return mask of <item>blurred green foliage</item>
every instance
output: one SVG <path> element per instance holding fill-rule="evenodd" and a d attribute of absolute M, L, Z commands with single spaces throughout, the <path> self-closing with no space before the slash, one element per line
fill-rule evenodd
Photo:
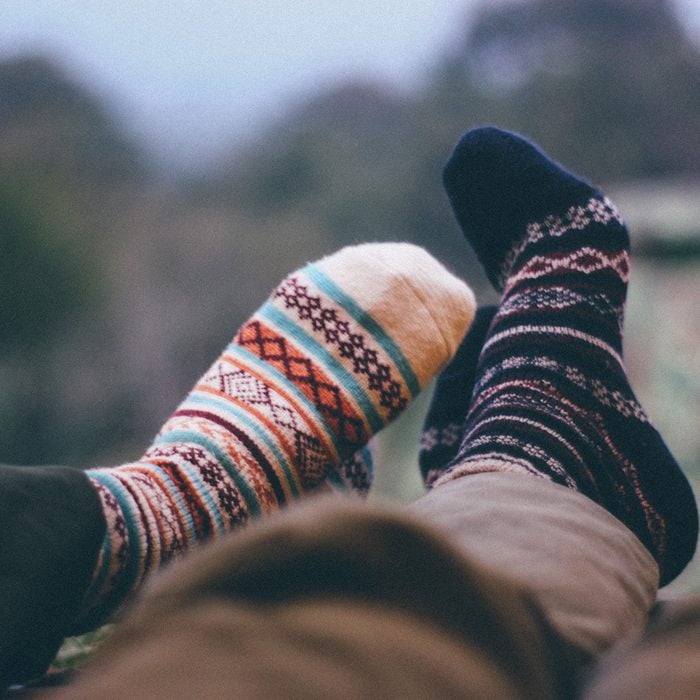
<path fill-rule="evenodd" d="M 69 76 L 49 59 L 42 56 L 29 56 L 0 63 L 0 127 L 4 136 L 0 145 L 0 161 L 5 167 L 26 173 L 31 171 L 41 178 L 54 178 L 60 181 L 70 180 L 73 185 L 86 184 L 92 181 L 114 183 L 143 177 L 146 171 L 142 156 L 125 135 L 114 125 L 106 107 L 84 86 L 76 84 Z"/>
<path fill-rule="evenodd" d="M 69 315 L 86 300 L 90 301 L 96 292 L 90 283 L 89 264 L 78 247 L 71 245 L 65 233 L 59 230 L 61 225 L 52 205 L 51 196 L 47 191 L 22 184 L 15 178 L 6 175 L 0 179 L 0 300 L 0 325 L 2 332 L 0 339 L 0 354 L 20 352 L 49 343 Z"/>

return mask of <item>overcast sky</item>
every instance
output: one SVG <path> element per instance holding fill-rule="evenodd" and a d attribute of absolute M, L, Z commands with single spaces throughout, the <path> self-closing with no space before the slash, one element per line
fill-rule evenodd
<path fill-rule="evenodd" d="M 444 45 L 454 42 L 480 0 L 361 0 L 339 3 L 332 0 L 0 0 L 0 58 L 34 50 L 58 57 L 77 79 L 102 93 L 142 135 L 169 152 L 172 159 L 181 163 L 206 158 L 227 140 L 244 136 L 291 99 L 344 76 L 372 76 L 406 84 L 423 75 Z M 687 16 L 700 14 L 700 0 L 678 0 Z"/>

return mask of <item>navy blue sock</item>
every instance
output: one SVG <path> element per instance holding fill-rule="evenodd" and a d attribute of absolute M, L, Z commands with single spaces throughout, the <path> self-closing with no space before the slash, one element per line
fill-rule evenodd
<path fill-rule="evenodd" d="M 615 205 L 586 182 L 570 174 L 522 137 L 492 128 L 471 130 L 459 143 L 444 170 L 444 182 L 459 222 L 496 288 L 503 289 L 502 301 L 490 327 L 477 368 L 473 398 L 459 452 L 439 481 L 485 470 L 517 472 L 546 478 L 584 493 L 626 524 L 640 539 L 659 563 L 662 585 L 677 576 L 695 552 L 698 527 L 697 505 L 687 480 L 630 389 L 622 359 L 622 325 L 629 270 L 629 237 Z"/>
<path fill-rule="evenodd" d="M 496 312 L 496 306 L 478 307 L 473 323 L 461 343 L 454 357 L 438 377 L 420 437 L 419 464 L 424 483 L 429 487 L 438 478 L 457 453 L 463 434 L 466 418 L 471 402 L 477 363 L 489 326 Z"/>
<path fill-rule="evenodd" d="M 459 141 L 443 172 L 445 187 L 457 220 L 495 288 L 501 292 L 516 244 L 525 237 L 525 227 L 532 222 L 541 222 L 549 216 L 564 213 L 572 206 L 585 204 L 595 192 L 588 183 L 576 178 L 550 159 L 535 146 L 514 134 L 491 127 L 471 130 Z"/>

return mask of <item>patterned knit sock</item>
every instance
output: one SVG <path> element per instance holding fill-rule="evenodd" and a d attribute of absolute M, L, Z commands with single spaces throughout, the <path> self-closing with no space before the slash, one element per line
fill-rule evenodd
<path fill-rule="evenodd" d="M 352 493 L 363 498 L 368 496 L 374 477 L 374 463 L 373 454 L 368 444 L 346 459 L 337 467 L 329 470 L 326 481 L 329 491 L 340 493 Z"/>
<path fill-rule="evenodd" d="M 496 312 L 496 306 L 488 306 L 478 308 L 474 321 L 449 365 L 438 376 L 428 412 L 426 416 L 420 438 L 419 455 L 419 464 L 424 483 L 429 489 L 435 480 L 441 476 L 447 466 L 456 455 L 463 436 L 466 418 L 470 408 L 477 364 L 488 329 Z"/>
<path fill-rule="evenodd" d="M 674 579 L 693 555 L 697 538 L 697 509 L 689 483 L 631 391 L 622 361 L 622 322 L 629 269 L 628 234 L 615 205 L 588 184 L 570 174 L 521 137 L 488 127 L 470 132 L 459 143 L 445 168 L 444 181 L 458 220 L 494 284 L 505 289 L 480 357 L 473 401 L 460 451 L 442 480 L 482 471 L 506 471 L 541 476 L 586 494 L 627 525 L 648 548 L 659 564 L 662 584 Z"/>
<path fill-rule="evenodd" d="M 333 466 L 349 458 L 379 429 L 398 415 L 451 357 L 474 315 L 472 292 L 422 249 L 406 244 L 385 243 L 346 248 L 289 276 L 245 325 L 164 426 L 140 462 L 87 471 L 101 498 L 107 522 L 107 532 L 81 621 L 84 629 L 93 626 L 124 601 L 149 573 L 199 541 L 210 539 L 319 487 Z M 367 471 L 352 461 L 345 464 L 345 473 L 362 490 Z"/>

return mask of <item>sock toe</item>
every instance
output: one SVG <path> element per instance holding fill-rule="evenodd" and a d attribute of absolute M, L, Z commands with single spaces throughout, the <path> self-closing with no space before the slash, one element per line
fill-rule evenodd
<path fill-rule="evenodd" d="M 471 289 L 422 248 L 408 243 L 370 243 L 345 248 L 313 265 L 332 280 L 345 297 L 358 300 L 362 306 L 364 322 L 375 323 L 381 326 L 388 342 L 398 347 L 415 374 L 417 382 L 416 390 L 424 388 L 432 379 L 437 371 L 450 360 L 473 320 L 476 310 L 476 303 Z"/>
<path fill-rule="evenodd" d="M 493 285 L 498 289 L 502 288 L 502 267 L 510 252 L 522 238 L 528 224 L 553 214 L 562 213 L 572 206 L 584 202 L 597 193 L 589 183 L 573 176 L 546 155 L 537 147 L 519 135 L 492 127 L 483 127 L 467 132 L 457 144 L 443 171 L 443 182 L 457 220 L 465 235 L 475 251 Z"/>

